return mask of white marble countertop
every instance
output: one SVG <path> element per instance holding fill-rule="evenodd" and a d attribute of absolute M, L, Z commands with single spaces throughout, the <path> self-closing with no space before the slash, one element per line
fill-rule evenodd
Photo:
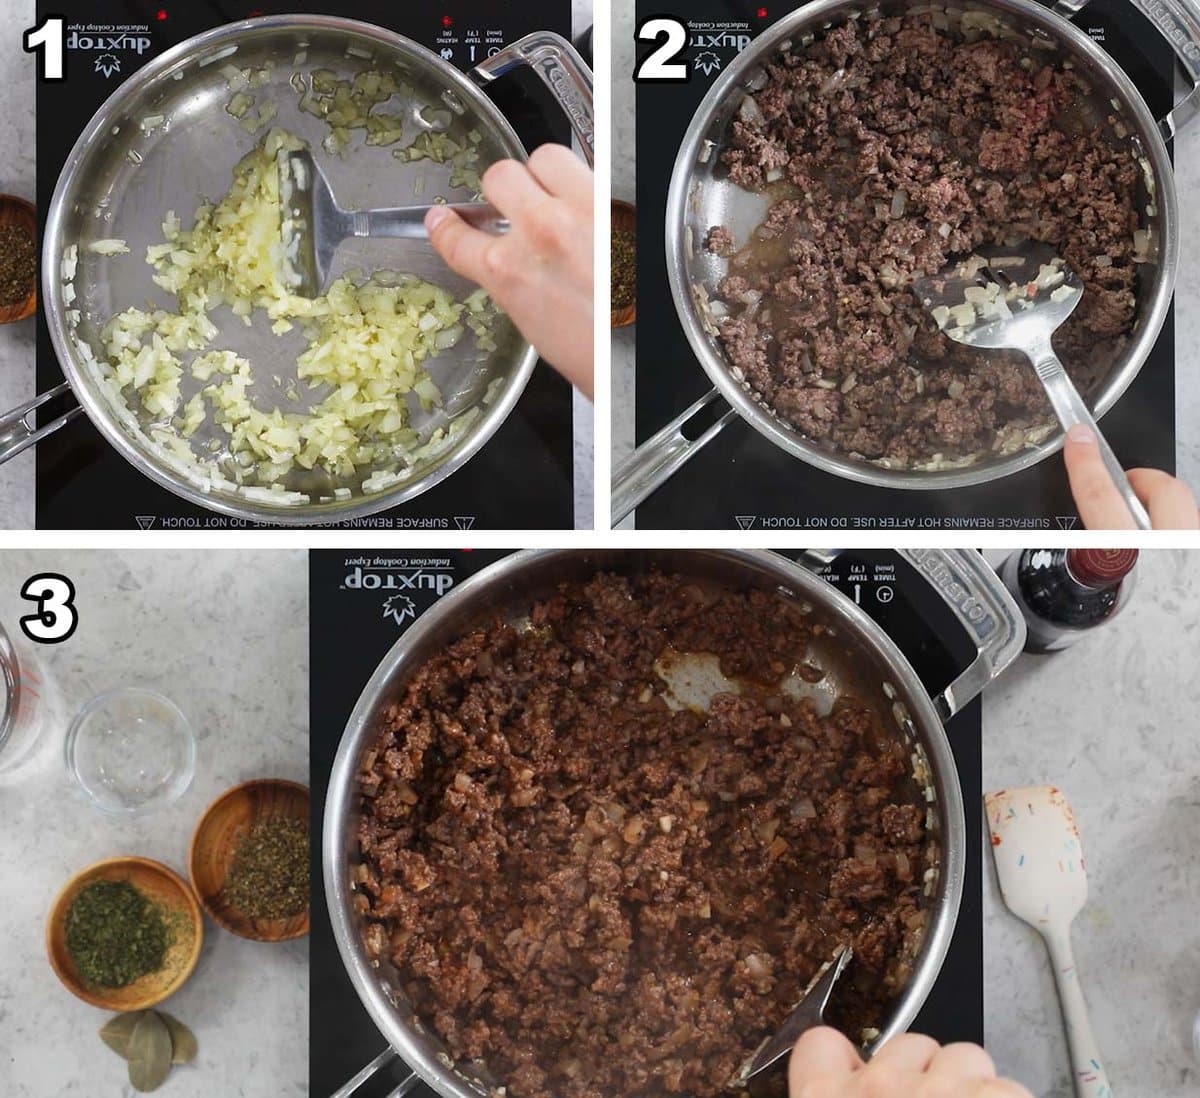
<path fill-rule="evenodd" d="M 0 37 L 0 86 L 5 89 L 4 111 L 0 112 L 0 148 L 5 152 L 0 168 L 0 193 L 10 193 L 36 200 L 35 132 L 35 72 L 33 59 L 21 49 L 21 31 L 35 22 L 33 0 L 0 0 L 0 25 L 6 29 Z M 35 319 L 0 327 L 0 411 L 6 411 L 31 399 L 35 392 Z M 34 521 L 34 452 L 30 450 L 0 467 L 0 529 L 32 529 Z M 593 423 L 592 404 L 576 392 L 574 400 L 575 521 L 578 528 L 592 528 L 594 491 Z M 592 0 L 572 0 L 574 34 L 578 34 L 591 24 Z"/>
<path fill-rule="evenodd" d="M 1195 915 L 1200 888 L 1200 746 L 1194 705 L 1200 694 L 1200 665 L 1195 656 L 1200 625 L 1200 552 L 1158 550 L 1142 554 L 1135 597 L 1117 620 L 1060 654 L 1021 657 L 984 697 L 984 789 L 1030 784 L 1056 784 L 1066 793 L 1077 817 L 1087 862 L 1090 899 L 1074 928 L 1077 961 L 1094 1028 L 1116 1094 L 1150 1098 L 1179 1098 L 1200 1093 L 1200 1068 L 1191 1047 L 1191 1026 L 1200 1011 L 1200 924 Z M 1035 932 L 1009 914 L 1000 897 L 989 853 L 985 851 L 985 1013 L 987 1046 L 998 1064 L 1041 1098 L 1069 1098 L 1074 1094 L 1060 1015 L 1045 950 Z"/>
<path fill-rule="evenodd" d="M 1176 287 L 1175 302 L 1177 473 L 1195 488 L 1200 489 L 1200 371 L 1193 367 L 1200 359 L 1200 264 L 1188 260 L 1200 253 L 1200 125 L 1194 125 L 1180 136 L 1176 144 L 1176 178 L 1180 215 L 1181 261 Z M 612 368 L 613 406 L 612 448 L 614 464 L 630 452 L 634 444 L 633 414 L 635 386 L 634 336 L 632 327 L 614 335 Z M 614 83 L 612 113 L 612 146 L 614 150 L 612 196 L 629 201 L 636 201 L 634 85 L 631 79 L 617 79 Z M 634 0 L 613 0 L 614 24 L 612 44 L 613 71 L 617 74 L 631 74 L 634 63 Z"/>
<path fill-rule="evenodd" d="M 95 1034 L 110 1015 L 82 1002 L 61 986 L 46 958 L 43 926 L 56 893 L 74 873 L 103 858 L 132 853 L 163 861 L 186 877 L 188 843 L 194 826 L 216 795 L 243 780 L 272 776 L 308 783 L 307 562 L 304 553 L 84 551 L 0 551 L 0 622 L 18 636 L 17 618 L 32 610 L 16 593 L 32 573 L 57 570 L 74 580 L 81 623 L 67 642 L 38 650 L 63 700 L 41 768 L 0 788 L 0 1090 L 6 1098 L 133 1096 L 123 1063 Z M 162 1093 L 179 1098 L 308 1094 L 308 940 L 265 945 L 235 937 L 206 919 L 202 954 L 192 978 L 164 1006 L 196 1032 L 200 1050 L 195 1064 L 175 1069 Z M 86 699 L 118 685 L 143 685 L 172 697 L 189 719 L 198 740 L 197 776 L 176 804 L 139 819 L 117 819 L 92 808 L 67 774 L 60 751 L 65 725 Z"/>

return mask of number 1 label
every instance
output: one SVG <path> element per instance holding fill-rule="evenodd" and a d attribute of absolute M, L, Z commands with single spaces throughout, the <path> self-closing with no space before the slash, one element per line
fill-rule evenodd
<path fill-rule="evenodd" d="M 48 16 L 41 24 L 25 31 L 23 38 L 23 47 L 26 52 L 39 54 L 42 80 L 57 82 L 65 79 L 64 16 Z"/>

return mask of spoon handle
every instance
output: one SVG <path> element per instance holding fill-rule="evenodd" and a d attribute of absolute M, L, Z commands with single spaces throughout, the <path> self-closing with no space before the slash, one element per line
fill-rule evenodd
<path fill-rule="evenodd" d="M 1086 1003 L 1082 992 L 1069 935 L 1069 928 L 1042 928 L 1049 953 L 1063 1014 L 1072 1064 L 1072 1072 L 1077 1098 L 1112 1098 L 1113 1093 L 1100 1057 L 1099 1048 L 1091 1028 Z"/>
<path fill-rule="evenodd" d="M 1055 353 L 1048 346 L 1030 358 L 1064 430 L 1081 424 L 1089 428 L 1095 436 L 1104 465 L 1124 500 L 1138 529 L 1149 530 L 1153 528 L 1148 514 L 1135 493 L 1119 461 L 1099 429 L 1090 411 Z"/>
<path fill-rule="evenodd" d="M 426 205 L 408 207 L 364 210 L 352 212 L 352 235 L 359 237 L 425 238 L 427 234 L 424 223 L 425 216 L 431 207 Z M 447 208 L 455 212 L 473 227 L 492 235 L 503 235 L 509 231 L 510 225 L 494 206 L 484 203 L 466 203 L 462 204 L 447 204 Z"/>

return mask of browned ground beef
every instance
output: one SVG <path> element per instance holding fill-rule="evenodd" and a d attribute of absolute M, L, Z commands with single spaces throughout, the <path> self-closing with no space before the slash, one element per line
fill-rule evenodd
<path fill-rule="evenodd" d="M 911 777 L 907 751 L 861 703 L 845 696 L 822 718 L 811 701 L 779 693 L 781 677 L 793 671 L 810 681 L 823 673 L 807 662 L 815 623 L 795 604 L 768 593 L 715 593 L 661 574 L 629 579 L 603 574 L 534 606 L 528 630 L 498 622 L 471 632 L 420 668 L 386 719 L 359 776 L 363 813 L 359 836 L 365 871 L 359 902 L 368 915 L 368 948 L 394 962 L 417 1010 L 460 1062 L 480 1061 L 518 1098 L 581 1098 L 722 1093 L 743 1062 L 785 1017 L 818 967 L 845 941 L 857 954 L 840 988 L 833 1019 L 855 1037 L 879 1023 L 904 980 L 923 933 L 924 801 Z M 655 663 L 685 652 L 713 653 L 743 692 L 717 695 L 707 714 L 668 708 Z"/>
<path fill-rule="evenodd" d="M 1133 239 L 1139 166 L 1129 146 L 1102 140 L 1096 127 L 1080 125 L 1081 79 L 1049 53 L 990 38 L 969 42 L 930 25 L 928 14 L 840 26 L 805 48 L 782 53 L 768 69 L 769 80 L 742 111 L 723 159 L 734 182 L 753 190 L 775 187 L 777 200 L 753 239 L 733 261 L 720 293 L 734 309 L 720 325 L 727 353 L 758 397 L 807 435 L 831 448 L 898 466 L 1021 447 L 1025 430 L 1051 421 L 1044 392 L 1024 358 L 1011 352 L 976 352 L 946 339 L 908 288 L 914 277 L 935 274 L 954 258 L 983 247 L 1036 239 L 1053 244 L 1086 284 L 1082 301 L 1054 342 L 1070 373 L 1085 393 L 1104 374 L 1133 326 L 1136 273 Z M 728 231 L 718 225 L 707 244 L 716 255 L 733 253 Z M 903 213 L 892 203 L 902 191 Z"/>

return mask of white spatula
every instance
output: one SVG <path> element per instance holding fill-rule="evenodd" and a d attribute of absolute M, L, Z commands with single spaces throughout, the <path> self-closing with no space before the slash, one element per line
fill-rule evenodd
<path fill-rule="evenodd" d="M 986 812 L 1001 891 L 1008 909 L 1043 935 L 1050 956 L 1065 1022 L 1077 1098 L 1112 1098 L 1112 1092 L 1089 1021 L 1070 941 L 1070 925 L 1087 900 L 1087 881 L 1079 834 L 1071 808 L 1063 794 L 1052 785 L 1009 789 L 985 795 Z"/>

